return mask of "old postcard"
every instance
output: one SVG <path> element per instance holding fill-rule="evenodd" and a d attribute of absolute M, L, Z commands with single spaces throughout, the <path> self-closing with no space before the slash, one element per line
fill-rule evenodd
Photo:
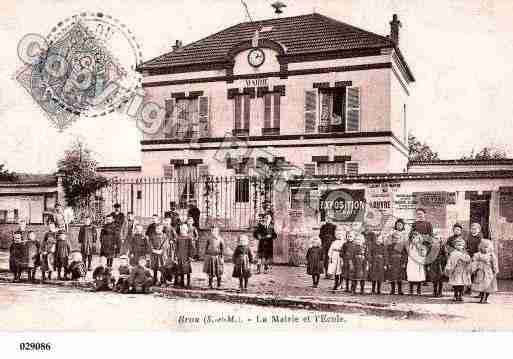
<path fill-rule="evenodd" d="M 504 0 L 435 1 L 223 0 L 213 1 L 7 0 L 0 4 L 2 50 L 0 96 L 0 330 L 9 333 L 69 331 L 155 331 L 192 332 L 281 330 L 286 332 L 371 330 L 416 331 L 513 331 L 513 131 L 511 94 L 513 79 L 513 2 Z M 52 351 L 52 342 L 36 341 L 19 342 L 19 351 Z"/>

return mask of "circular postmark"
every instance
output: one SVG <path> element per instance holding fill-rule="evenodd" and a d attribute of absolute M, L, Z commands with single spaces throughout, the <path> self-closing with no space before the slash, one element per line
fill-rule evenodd
<path fill-rule="evenodd" d="M 104 13 L 84 12 L 65 19 L 54 26 L 45 38 L 33 40 L 34 36 L 20 40 L 18 53 L 25 55 L 22 59 L 27 66 L 23 75 L 16 77 L 47 113 L 54 116 L 65 111 L 74 115 L 95 117 L 112 113 L 135 96 L 137 89 L 141 87 L 142 75 L 136 71 L 142 60 L 141 50 L 132 31 L 117 19 Z M 61 121 L 58 125 L 61 129 L 67 125 Z M 37 50 L 37 56 L 31 55 Z"/>

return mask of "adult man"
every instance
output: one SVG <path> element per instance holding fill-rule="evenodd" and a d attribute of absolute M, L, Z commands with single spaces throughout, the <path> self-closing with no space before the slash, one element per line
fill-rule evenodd
<path fill-rule="evenodd" d="M 127 218 L 124 225 L 123 233 L 125 240 L 126 241 L 130 243 L 132 237 L 135 232 L 135 229 L 138 223 L 137 222 L 132 211 L 127 213 Z"/>
<path fill-rule="evenodd" d="M 326 217 L 325 223 L 321 226 L 319 236 L 321 240 L 321 244 L 323 251 L 325 260 L 324 261 L 325 278 L 329 278 L 332 276 L 328 274 L 327 270 L 329 261 L 327 260 L 330 247 L 332 243 L 335 239 L 335 235 L 336 225 L 332 223 L 330 218 Z"/>
<path fill-rule="evenodd" d="M 199 232 L 199 227 L 201 211 L 199 209 L 196 204 L 196 201 L 192 198 L 189 202 L 189 207 L 188 211 L 187 216 L 193 218 L 194 222 L 194 226 Z"/>
<path fill-rule="evenodd" d="M 165 218 L 171 218 L 171 223 L 175 230 L 176 231 L 178 232 L 178 227 L 180 223 L 180 217 L 176 209 L 176 202 L 172 201 L 170 203 L 170 210 L 165 212 L 164 217 Z"/>
<path fill-rule="evenodd" d="M 117 237 L 118 242 L 121 242 L 124 236 L 122 232 L 124 228 L 125 222 L 125 216 L 121 211 L 121 206 L 119 203 L 115 203 L 117 204 L 114 204 L 114 210 L 111 214 L 116 229 Z"/>
<path fill-rule="evenodd" d="M 270 213 L 267 213 L 264 218 L 257 226 L 253 234 L 254 238 L 258 240 L 258 250 L 257 248 L 258 256 L 257 273 L 261 272 L 262 263 L 264 266 L 264 274 L 271 270 L 271 265 L 273 261 L 273 255 L 274 241 L 277 237 L 274 227 L 272 216 Z"/>
<path fill-rule="evenodd" d="M 107 215 L 105 220 L 105 224 L 101 230 L 100 239 L 101 246 L 100 255 L 107 258 L 107 267 L 112 268 L 113 260 L 117 252 L 119 245 L 119 237 L 116 225 L 113 220 L 113 218 L 111 215 Z"/>
<path fill-rule="evenodd" d="M 466 248 L 467 252 L 471 258 L 479 251 L 479 246 L 483 238 L 482 229 L 480 223 L 475 222 L 470 225 L 470 233 L 467 238 L 466 243 Z M 471 294 L 471 288 L 467 286 L 465 294 Z M 475 274 L 470 275 L 473 283 Z"/>

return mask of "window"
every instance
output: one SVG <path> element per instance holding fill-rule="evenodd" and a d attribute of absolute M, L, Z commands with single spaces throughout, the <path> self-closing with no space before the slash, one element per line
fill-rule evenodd
<path fill-rule="evenodd" d="M 306 208 L 310 206 L 310 190 L 307 190 L 295 188 L 291 189 L 291 197 L 290 201 L 291 209 L 301 209 Z"/>
<path fill-rule="evenodd" d="M 359 174 L 359 164 L 356 162 L 347 162 L 346 167 L 346 171 L 348 175 L 352 175 L 355 176 Z"/>
<path fill-rule="evenodd" d="M 264 124 L 262 130 L 262 135 L 279 135 L 280 131 L 280 117 L 281 93 L 268 93 L 263 96 L 264 108 Z"/>
<path fill-rule="evenodd" d="M 320 175 L 326 176 L 337 175 L 344 175 L 345 173 L 345 162 L 322 162 L 317 164 L 317 174 Z"/>
<path fill-rule="evenodd" d="M 235 202 L 238 203 L 245 203 L 249 202 L 250 194 L 249 196 L 250 183 L 249 178 L 245 177 L 241 177 L 243 178 L 236 178 L 235 181 Z"/>
<path fill-rule="evenodd" d="M 175 129 L 176 137 L 181 138 L 195 138 L 199 136 L 198 121 L 199 123 L 198 112 L 198 98 L 176 99 L 176 118 Z"/>
<path fill-rule="evenodd" d="M 251 102 L 251 98 L 249 94 L 240 95 L 234 96 L 233 100 L 234 108 L 234 125 L 233 136 L 249 136 L 250 116 L 251 110 L 250 106 Z"/>
<path fill-rule="evenodd" d="M 346 102 L 346 87 L 339 87 L 341 88 L 325 89 L 320 90 L 321 105 L 319 129 L 318 129 L 320 133 L 331 132 L 345 132 Z"/>
<path fill-rule="evenodd" d="M 179 208 L 186 208 L 190 200 L 195 198 L 195 193 L 197 178 L 197 165 L 174 165 L 177 181 L 178 190 L 179 202 L 178 201 Z"/>

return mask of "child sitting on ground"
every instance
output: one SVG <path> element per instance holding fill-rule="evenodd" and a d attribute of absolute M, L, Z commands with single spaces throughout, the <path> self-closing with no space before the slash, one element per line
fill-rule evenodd
<path fill-rule="evenodd" d="M 114 280 L 112 277 L 111 271 L 107 264 L 107 259 L 105 256 L 101 256 L 99 262 L 99 266 L 97 266 L 93 272 L 92 276 L 94 281 L 94 291 L 108 291 L 112 290 Z"/>
<path fill-rule="evenodd" d="M 486 239 L 482 239 L 479 245 L 479 252 L 474 255 L 472 261 L 472 272 L 474 275 L 472 286 L 472 290 L 479 292 L 480 299 L 479 303 L 484 304 L 488 304 L 488 298 L 490 293 L 495 293 L 497 290 L 497 281 L 496 276 L 498 271 L 496 258 L 493 252 L 493 246 L 491 241 Z"/>
<path fill-rule="evenodd" d="M 127 293 L 129 290 L 130 285 L 129 284 L 130 271 L 129 260 L 127 255 L 121 255 L 120 258 L 120 265 L 118 269 L 119 274 L 115 287 L 115 291 L 122 293 Z"/>
<path fill-rule="evenodd" d="M 251 264 L 253 261 L 253 255 L 249 247 L 249 243 L 247 235 L 241 235 L 239 239 L 239 244 L 235 249 L 233 255 L 233 259 L 234 267 L 232 277 L 239 278 L 240 291 L 247 291 L 248 280 L 251 275 Z"/>
<path fill-rule="evenodd" d="M 151 273 L 146 267 L 146 257 L 140 257 L 136 266 L 131 269 L 129 280 L 129 284 L 133 293 L 149 293 L 150 288 L 153 282 L 153 277 L 152 279 Z"/>
<path fill-rule="evenodd" d="M 454 296 L 454 301 L 459 302 L 463 302 L 463 293 L 465 286 L 469 286 L 471 283 L 470 273 L 471 269 L 471 259 L 465 250 L 465 241 L 462 239 L 458 239 L 453 242 L 453 249 L 449 256 L 445 270 L 446 274 L 449 278 L 449 284 L 453 286 Z"/>
<path fill-rule="evenodd" d="M 320 280 L 320 276 L 324 271 L 324 251 L 321 245 L 321 238 L 313 238 L 312 241 L 312 246 L 308 250 L 306 255 L 307 265 L 307 274 L 312 276 L 313 288 L 317 288 Z"/>
<path fill-rule="evenodd" d="M 76 250 L 71 253 L 71 260 L 69 264 L 68 271 L 71 277 L 71 280 L 84 280 L 86 276 L 87 273 L 85 264 L 84 264 L 82 255 L 80 251 Z"/>

